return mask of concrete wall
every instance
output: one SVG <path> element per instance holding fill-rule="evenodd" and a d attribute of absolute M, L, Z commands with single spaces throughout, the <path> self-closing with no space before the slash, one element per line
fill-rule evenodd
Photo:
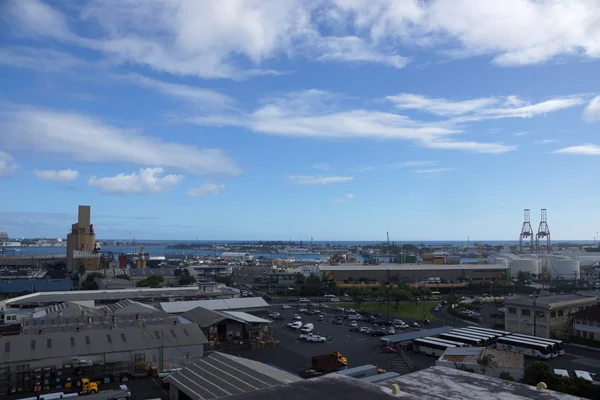
<path fill-rule="evenodd" d="M 512 376 L 515 381 L 519 381 L 523 377 L 524 373 L 524 369 L 516 368 L 500 367 L 494 368 L 496 369 L 487 368 L 485 375 L 488 376 L 499 378 L 501 373 L 506 372 Z M 465 364 L 464 363 L 465 367 L 473 369 L 475 373 L 483 375 L 481 365 L 474 363 L 476 364 Z M 456 367 L 454 363 L 452 362 L 436 360 L 436 366 L 441 366 L 455 369 Z M 460 367 L 463 363 L 455 363 Z"/>

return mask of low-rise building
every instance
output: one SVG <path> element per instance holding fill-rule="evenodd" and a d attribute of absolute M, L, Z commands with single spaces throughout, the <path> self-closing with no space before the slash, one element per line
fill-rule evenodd
<path fill-rule="evenodd" d="M 440 366 L 452 368 L 465 368 L 473 370 L 476 373 L 489 376 L 500 377 L 502 373 L 508 373 L 514 380 L 520 380 L 524 374 L 525 362 L 524 355 L 518 352 L 512 351 L 480 347 L 458 347 L 454 348 L 448 348 L 440 358 L 436 362 L 436 366 Z M 493 364 L 492 366 L 488 366 L 481 362 L 488 356 Z"/>
<path fill-rule="evenodd" d="M 255 314 L 266 314 L 269 304 L 261 297 L 251 297 L 247 298 L 238 298 L 207 300 L 160 302 L 160 308 L 169 314 L 181 314 L 189 311 L 197 307 L 201 307 L 205 309 L 216 311 L 240 311 Z"/>
<path fill-rule="evenodd" d="M 580 338 L 598 342 L 600 345 L 600 305 L 595 305 L 571 314 L 573 321 L 573 336 Z"/>
<path fill-rule="evenodd" d="M 505 330 L 512 332 L 548 338 L 553 337 L 562 337 L 569 334 L 572 326 L 572 319 L 570 315 L 580 310 L 597 304 L 598 300 L 598 296 L 587 296 L 576 294 L 567 294 L 563 295 L 545 295 L 529 297 L 505 298 Z"/>

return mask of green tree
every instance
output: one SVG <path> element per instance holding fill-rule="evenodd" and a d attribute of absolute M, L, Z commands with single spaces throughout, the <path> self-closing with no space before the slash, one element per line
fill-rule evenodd
<path fill-rule="evenodd" d="M 514 379 L 510 373 L 506 372 L 501 372 L 499 377 L 504 380 L 513 381 L 514 381 Z"/>
<path fill-rule="evenodd" d="M 196 283 L 196 278 L 192 276 L 188 275 L 182 275 L 179 281 L 180 286 L 181 285 L 189 285 L 195 283 Z"/>
<path fill-rule="evenodd" d="M 348 290 L 348 293 L 351 298 L 354 305 L 354 307 L 358 309 L 360 306 L 365 300 L 369 294 L 369 292 L 364 288 L 357 287 L 353 287 Z"/>
<path fill-rule="evenodd" d="M 137 285 L 139 287 L 146 287 L 155 288 L 160 286 L 164 281 L 164 280 L 163 276 L 159 275 L 150 275 L 145 279 L 138 282 Z"/>
<path fill-rule="evenodd" d="M 222 275 L 215 278 L 215 280 L 216 282 L 224 284 L 228 286 L 230 286 L 234 283 L 233 282 L 234 279 L 232 275 Z"/>
<path fill-rule="evenodd" d="M 481 367 L 482 374 L 485 375 L 488 369 L 495 369 L 498 365 L 498 364 L 494 359 L 494 357 L 490 354 L 485 354 L 481 359 L 477 360 L 477 364 Z"/>
<path fill-rule="evenodd" d="M 118 274 L 120 275 L 116 275 L 115 278 L 118 279 L 131 280 L 131 277 L 127 274 Z"/>
<path fill-rule="evenodd" d="M 470 368 L 469 368 L 464 364 L 462 364 L 458 365 L 455 361 L 454 365 L 457 370 L 460 370 L 473 373 L 475 372 L 474 369 Z"/>

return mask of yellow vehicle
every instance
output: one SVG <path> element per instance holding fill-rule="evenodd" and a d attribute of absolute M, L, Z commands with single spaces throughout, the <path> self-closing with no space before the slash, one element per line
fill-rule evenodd
<path fill-rule="evenodd" d="M 99 392 L 98 383 L 96 382 L 92 382 L 87 378 L 81 378 L 81 389 L 80 394 L 94 394 Z"/>
<path fill-rule="evenodd" d="M 343 356 L 342 355 L 341 353 L 337 351 L 333 351 L 333 356 L 334 354 L 337 358 L 339 363 L 345 366 L 347 366 L 347 358 Z"/>

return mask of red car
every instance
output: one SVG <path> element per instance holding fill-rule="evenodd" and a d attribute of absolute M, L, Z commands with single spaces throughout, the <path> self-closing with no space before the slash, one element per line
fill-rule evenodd
<path fill-rule="evenodd" d="M 387 346 L 383 348 L 382 349 L 381 353 L 397 353 L 397 350 L 391 347 Z"/>
<path fill-rule="evenodd" d="M 324 321 L 324 315 L 323 317 L 322 315 L 318 317 L 318 321 L 320 321 L 320 322 Z"/>
<path fill-rule="evenodd" d="M 350 327 L 348 331 L 351 332 L 357 332 L 361 329 L 358 327 Z"/>

